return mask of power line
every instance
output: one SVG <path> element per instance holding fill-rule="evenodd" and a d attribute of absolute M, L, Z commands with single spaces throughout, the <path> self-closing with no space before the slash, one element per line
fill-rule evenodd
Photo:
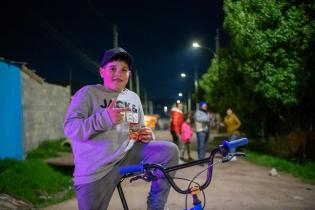
<path fill-rule="evenodd" d="M 48 32 L 48 37 L 54 41 L 58 42 L 60 44 L 69 52 L 71 57 L 80 65 L 84 67 L 83 69 L 88 71 L 92 73 L 97 76 L 99 75 L 97 69 L 99 68 L 99 64 L 88 56 L 88 55 L 82 52 L 65 37 L 57 28 L 52 25 L 49 21 L 36 11 L 31 11 L 31 15 L 39 21 L 40 26 Z M 91 69 L 95 69 L 94 71 Z"/>
<path fill-rule="evenodd" d="M 117 25 L 112 23 L 106 18 L 104 17 L 102 13 L 97 10 L 91 2 L 90 0 L 87 0 L 88 4 L 93 11 L 100 19 L 101 20 L 105 23 L 111 25 L 113 29 L 113 48 L 118 47 L 118 38 Z"/>
<path fill-rule="evenodd" d="M 103 14 L 98 11 L 94 6 L 90 0 L 87 0 L 88 4 L 90 8 L 91 9 L 92 9 L 95 14 L 105 23 L 110 25 L 113 26 L 113 23 L 112 23 L 107 19 L 103 16 Z"/>

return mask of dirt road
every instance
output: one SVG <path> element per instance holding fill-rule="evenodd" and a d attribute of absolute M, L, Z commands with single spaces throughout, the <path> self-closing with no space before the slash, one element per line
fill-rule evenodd
<path fill-rule="evenodd" d="M 273 177 L 268 175 L 271 168 L 262 167 L 250 163 L 240 158 L 234 162 L 230 162 L 222 164 L 217 164 L 214 170 L 214 176 L 211 185 L 205 190 L 206 200 L 206 204 L 205 209 L 250 210 L 275 209 L 280 210 L 284 209 L 289 210 L 311 210 L 315 209 L 315 186 L 304 183 L 291 176 L 280 172 L 278 176 Z M 142 181 L 134 182 L 130 184 L 126 179 L 123 184 L 123 189 L 125 193 L 130 210 L 146 210 L 146 197 L 150 185 Z M 171 190 L 167 204 L 168 210 L 182 210 L 185 206 L 185 196 L 177 193 L 173 190 Z M 67 201 L 44 209 L 47 210 L 58 210 L 62 209 L 67 210 L 77 209 L 76 199 Z M 189 169 L 180 170 L 176 173 L 177 177 L 191 178 L 206 167 L 196 166 Z M 118 210 L 122 208 L 117 191 L 115 192 L 109 206 L 109 210 Z M 168 132 L 156 132 L 157 139 L 170 139 Z M 201 184 L 203 176 L 196 180 Z M 181 183 L 179 184 L 184 187 L 189 183 Z M 189 207 L 191 207 L 191 200 L 188 199 Z M 196 153 L 193 153 L 193 154 L 196 159 Z"/>

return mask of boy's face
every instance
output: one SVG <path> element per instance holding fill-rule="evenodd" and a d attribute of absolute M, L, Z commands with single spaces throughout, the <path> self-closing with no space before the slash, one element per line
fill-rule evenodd
<path fill-rule="evenodd" d="M 100 74 L 103 79 L 104 83 L 104 86 L 108 89 L 115 92 L 121 92 L 125 87 L 127 85 L 130 73 L 129 67 L 127 63 L 128 62 L 126 62 L 122 60 L 116 60 L 108 62 L 105 66 L 104 66 L 100 68 Z"/>

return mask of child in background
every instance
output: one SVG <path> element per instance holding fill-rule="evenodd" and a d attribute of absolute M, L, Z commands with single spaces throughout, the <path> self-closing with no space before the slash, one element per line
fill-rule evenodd
<path fill-rule="evenodd" d="M 185 153 L 187 150 L 188 157 L 187 161 L 193 161 L 193 158 L 191 157 L 190 148 L 191 143 L 192 139 L 193 132 L 190 124 L 191 120 L 190 121 L 191 116 L 189 112 L 187 113 L 186 113 L 184 117 L 184 121 L 182 124 L 181 128 L 181 132 L 180 139 L 183 144 L 182 143 L 181 155 L 180 159 L 183 161 L 187 160 L 185 159 L 184 158 Z"/>

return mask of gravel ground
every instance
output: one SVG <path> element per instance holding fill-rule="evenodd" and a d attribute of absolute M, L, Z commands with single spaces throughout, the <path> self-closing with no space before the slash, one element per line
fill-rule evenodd
<path fill-rule="evenodd" d="M 277 176 L 269 176 L 270 168 L 255 165 L 246 161 L 245 158 L 238 158 L 237 161 L 230 162 L 222 164 L 217 164 L 214 169 L 213 181 L 209 187 L 204 191 L 206 200 L 205 209 L 227 209 L 232 210 L 236 209 L 249 210 L 275 209 L 280 210 L 284 209 L 289 210 L 311 210 L 315 209 L 315 186 L 302 182 L 298 179 L 286 174 L 280 172 Z M 150 184 L 143 181 L 137 181 L 130 184 L 126 179 L 122 185 L 130 210 L 146 210 L 146 197 Z M 167 204 L 168 210 L 180 210 L 185 208 L 185 196 L 171 190 Z M 45 210 L 58 210 L 63 209 L 68 210 L 77 209 L 76 198 L 45 208 Z M 190 179 L 207 167 L 195 166 L 188 169 L 184 169 L 177 172 L 176 176 Z M 115 192 L 109 205 L 109 210 L 116 210 L 123 209 L 117 192 Z M 171 139 L 170 134 L 166 131 L 157 131 L 156 134 L 157 139 Z M 178 182 L 179 185 L 183 187 L 187 186 L 188 182 Z M 196 180 L 200 183 L 202 183 L 204 176 L 202 175 Z M 191 208 L 191 200 L 189 197 L 187 206 Z M 196 152 L 193 152 L 193 157 L 196 158 Z M 202 194 L 199 196 L 204 203 Z"/>

